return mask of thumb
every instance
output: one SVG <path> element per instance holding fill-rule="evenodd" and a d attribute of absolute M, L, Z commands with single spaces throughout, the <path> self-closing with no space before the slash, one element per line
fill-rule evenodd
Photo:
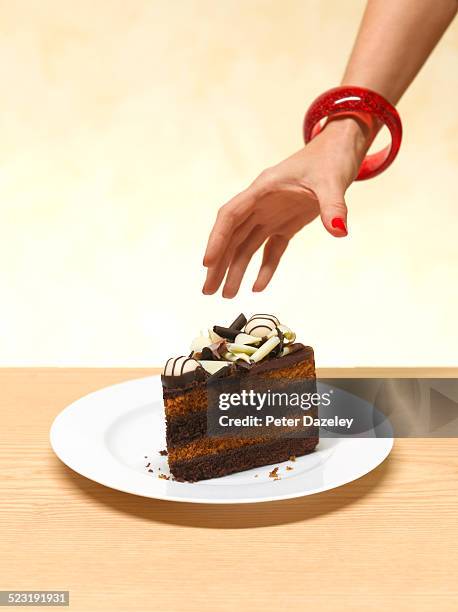
<path fill-rule="evenodd" d="M 348 212 L 343 192 L 330 190 L 328 191 L 324 191 L 318 194 L 320 209 L 320 215 L 324 226 L 329 233 L 335 237 L 344 237 L 348 235 L 347 222 L 347 214 Z"/>

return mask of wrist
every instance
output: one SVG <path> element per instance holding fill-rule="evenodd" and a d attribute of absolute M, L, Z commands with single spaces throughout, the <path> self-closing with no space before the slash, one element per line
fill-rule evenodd
<path fill-rule="evenodd" d="M 372 116 L 365 113 L 348 113 L 348 114 L 336 116 L 328 119 L 323 129 L 323 134 L 327 134 L 335 141 L 343 145 L 352 147 L 359 156 L 364 156 L 367 152 L 376 134 L 378 129 Z"/>

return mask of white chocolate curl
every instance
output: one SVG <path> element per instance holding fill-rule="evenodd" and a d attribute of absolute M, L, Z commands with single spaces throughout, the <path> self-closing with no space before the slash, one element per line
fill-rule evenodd
<path fill-rule="evenodd" d="M 186 373 L 193 371 L 199 366 L 199 362 L 197 360 L 191 359 L 185 356 L 181 356 L 176 358 L 171 358 L 167 361 L 163 371 L 163 374 L 167 376 L 179 376 Z"/>
<path fill-rule="evenodd" d="M 247 334 L 255 336 L 261 338 L 266 336 L 269 334 L 280 324 L 278 318 L 272 315 L 263 315 L 255 315 L 249 319 L 245 327 L 244 332 Z"/>
<path fill-rule="evenodd" d="M 204 347 L 208 347 L 212 342 L 210 337 L 205 335 L 201 332 L 201 334 L 192 340 L 191 347 L 190 347 L 193 352 L 201 352 Z"/>
<path fill-rule="evenodd" d="M 268 338 L 266 339 L 272 338 L 270 337 L 278 336 L 278 328 L 275 328 L 275 329 L 268 333 L 266 337 Z"/>
<path fill-rule="evenodd" d="M 208 332 L 209 337 L 211 341 L 211 344 L 215 344 L 223 340 L 225 340 L 215 332 L 214 331 L 213 329 L 209 329 Z"/>
<path fill-rule="evenodd" d="M 243 333 L 240 333 L 235 337 L 234 344 L 251 345 L 260 343 L 261 339 L 260 337 L 252 336 L 248 334 L 241 332 Z"/>
<path fill-rule="evenodd" d="M 230 365 L 230 361 L 225 361 L 221 360 L 217 361 L 207 360 L 201 360 L 199 363 L 205 370 L 211 374 L 215 373 L 224 367 L 228 365 Z"/>
<path fill-rule="evenodd" d="M 228 351 L 232 353 L 244 353 L 250 355 L 256 352 L 257 349 L 253 346 L 234 343 L 231 343 L 227 344 Z"/>
<path fill-rule="evenodd" d="M 283 325 L 279 325 L 279 330 L 282 332 L 285 342 L 286 340 L 285 344 L 289 344 L 294 342 L 296 338 L 296 334 L 289 328 L 288 327 Z"/>
<path fill-rule="evenodd" d="M 255 362 L 259 362 L 269 354 L 280 342 L 279 336 L 274 336 L 267 340 L 262 346 L 257 349 L 255 353 L 251 355 L 251 361 Z"/>
<path fill-rule="evenodd" d="M 241 360 L 245 361 L 250 364 L 250 359 L 248 355 L 244 353 L 236 353 L 228 352 L 224 354 L 224 358 L 232 362 L 237 362 L 235 361 Z"/>

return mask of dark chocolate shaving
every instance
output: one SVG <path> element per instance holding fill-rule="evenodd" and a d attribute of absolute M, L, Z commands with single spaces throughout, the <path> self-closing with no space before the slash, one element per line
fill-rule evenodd
<path fill-rule="evenodd" d="M 239 331 L 235 329 L 223 327 L 221 326 L 216 325 L 213 327 L 213 331 L 221 337 L 231 341 L 232 342 L 234 341 L 236 336 L 238 335 Z"/>
<path fill-rule="evenodd" d="M 234 323 L 230 324 L 229 328 L 234 329 L 239 331 L 246 325 L 247 321 L 246 316 L 242 313 L 232 322 Z"/>
<path fill-rule="evenodd" d="M 275 329 L 277 330 L 277 334 L 279 338 L 280 342 L 279 343 L 272 352 L 272 354 L 276 357 L 280 356 L 283 350 L 284 346 L 284 335 L 278 327 Z"/>
<path fill-rule="evenodd" d="M 200 357 L 201 360 L 213 360 L 216 358 L 215 357 L 212 351 L 209 347 L 204 347 L 201 352 Z"/>

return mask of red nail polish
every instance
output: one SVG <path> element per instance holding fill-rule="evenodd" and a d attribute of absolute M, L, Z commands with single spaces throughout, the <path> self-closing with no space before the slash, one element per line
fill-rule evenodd
<path fill-rule="evenodd" d="M 347 229 L 343 219 L 339 217 L 335 217 L 334 219 L 333 217 L 331 224 L 333 228 L 335 228 L 339 229 L 343 231 L 347 234 Z"/>

